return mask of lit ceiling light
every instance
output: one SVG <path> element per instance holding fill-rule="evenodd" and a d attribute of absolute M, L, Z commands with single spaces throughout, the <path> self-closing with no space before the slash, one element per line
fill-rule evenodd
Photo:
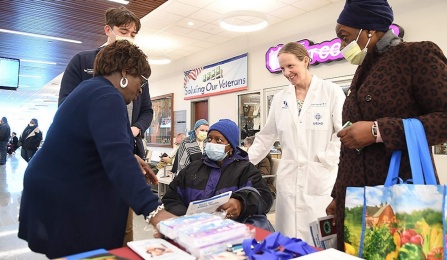
<path fill-rule="evenodd" d="M 22 32 L 18 31 L 8 30 L 4 29 L 0 29 L 0 32 L 7 33 L 23 35 L 32 37 L 43 38 L 53 40 L 68 42 L 80 44 L 82 44 L 82 41 L 73 40 L 64 38 L 55 37 L 38 34 Z"/>
<path fill-rule="evenodd" d="M 264 28 L 268 25 L 268 20 L 266 15 L 255 11 L 247 10 L 243 10 L 241 11 L 237 11 L 231 12 L 224 14 L 219 23 L 222 28 L 229 31 L 240 32 L 251 32 L 260 30 Z M 232 19 L 236 19 L 239 18 L 250 18 L 254 23 L 240 25 L 232 23 Z"/>
<path fill-rule="evenodd" d="M 188 24 L 188 26 L 193 26 L 194 24 L 194 22 L 190 21 L 186 24 Z"/>
<path fill-rule="evenodd" d="M 123 0 L 107 0 L 109 1 L 118 3 L 126 5 L 130 2 L 129 1 Z"/>
<path fill-rule="evenodd" d="M 159 58 L 161 59 L 153 58 L 149 58 L 148 61 L 150 65 L 165 65 L 170 63 L 172 61 L 168 58 Z"/>
<path fill-rule="evenodd" d="M 34 60 L 20 59 L 21 62 L 37 63 L 43 64 L 54 65 L 58 64 L 56 62 L 52 62 L 44 61 Z"/>
<path fill-rule="evenodd" d="M 171 61 L 171 60 L 165 51 L 163 51 L 158 54 L 152 55 L 151 54 L 147 55 L 151 58 L 148 58 L 148 61 L 150 65 L 165 65 L 170 63 Z"/>

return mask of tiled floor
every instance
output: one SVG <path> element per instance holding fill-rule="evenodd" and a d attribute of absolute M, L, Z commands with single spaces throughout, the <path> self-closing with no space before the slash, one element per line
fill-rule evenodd
<path fill-rule="evenodd" d="M 23 188 L 23 174 L 28 164 L 20 156 L 20 150 L 16 155 L 8 156 L 6 165 L 0 165 L 0 259 L 5 260 L 36 260 L 47 259 L 44 255 L 32 252 L 27 246 L 26 241 L 22 240 L 17 237 L 18 227 L 18 216 L 21 192 Z M 152 237 L 153 231 L 143 231 L 146 224 L 143 217 L 134 215 L 134 240 L 140 240 Z M 267 215 L 274 226 L 275 219 L 274 212 Z"/>

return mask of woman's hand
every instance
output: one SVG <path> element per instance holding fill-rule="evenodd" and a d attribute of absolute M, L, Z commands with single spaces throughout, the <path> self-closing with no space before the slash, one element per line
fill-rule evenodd
<path fill-rule="evenodd" d="M 233 219 L 234 219 L 238 218 L 241 213 L 242 209 L 242 205 L 241 201 L 238 200 L 233 198 L 230 198 L 228 202 L 220 206 L 216 211 L 218 211 L 222 210 L 226 211 L 226 218 Z"/>
<path fill-rule="evenodd" d="M 329 205 L 327 206 L 326 211 L 327 215 L 331 215 L 335 218 L 333 218 L 333 223 L 331 224 L 335 226 L 336 222 L 336 199 L 333 199 Z"/>
<path fill-rule="evenodd" d="M 150 183 L 155 185 L 158 184 L 158 179 L 153 171 L 147 163 L 137 155 L 135 155 L 135 157 L 137 160 L 139 164 L 143 174 L 148 179 Z"/>
<path fill-rule="evenodd" d="M 359 121 L 341 130 L 337 134 L 337 136 L 340 137 L 340 141 L 350 149 L 361 149 L 376 142 L 376 137 L 373 136 L 371 130 L 374 123 L 373 121 Z"/>
<path fill-rule="evenodd" d="M 160 221 L 163 221 L 172 218 L 177 217 L 177 216 L 165 210 L 162 210 L 156 214 L 150 221 L 150 224 L 153 225 L 155 231 L 154 234 L 154 238 L 164 238 L 162 234 L 158 232 L 157 225 Z"/>

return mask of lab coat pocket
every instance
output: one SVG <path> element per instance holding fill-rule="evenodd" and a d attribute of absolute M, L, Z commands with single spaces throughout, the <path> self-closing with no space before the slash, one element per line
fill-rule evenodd
<path fill-rule="evenodd" d="M 329 195 L 331 194 L 336 177 L 336 172 L 334 166 L 330 169 L 325 168 L 322 163 L 318 162 L 308 162 L 307 181 L 307 194 L 309 195 L 320 196 Z"/>
<path fill-rule="evenodd" d="M 297 171 L 298 167 L 297 163 L 293 160 L 289 160 L 281 159 L 281 161 L 276 174 L 276 183 L 277 193 L 294 194 L 296 190 L 297 180 Z"/>

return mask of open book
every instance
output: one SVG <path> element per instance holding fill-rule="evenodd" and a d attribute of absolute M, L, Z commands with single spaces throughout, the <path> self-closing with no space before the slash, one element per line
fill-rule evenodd
<path fill-rule="evenodd" d="M 127 243 L 128 247 L 129 247 L 138 254 L 144 259 L 148 259 L 179 260 L 193 260 L 197 258 L 180 249 L 169 242 L 163 239 L 159 239 L 153 238 L 155 239 L 151 239 L 136 241 L 132 241 Z"/>

